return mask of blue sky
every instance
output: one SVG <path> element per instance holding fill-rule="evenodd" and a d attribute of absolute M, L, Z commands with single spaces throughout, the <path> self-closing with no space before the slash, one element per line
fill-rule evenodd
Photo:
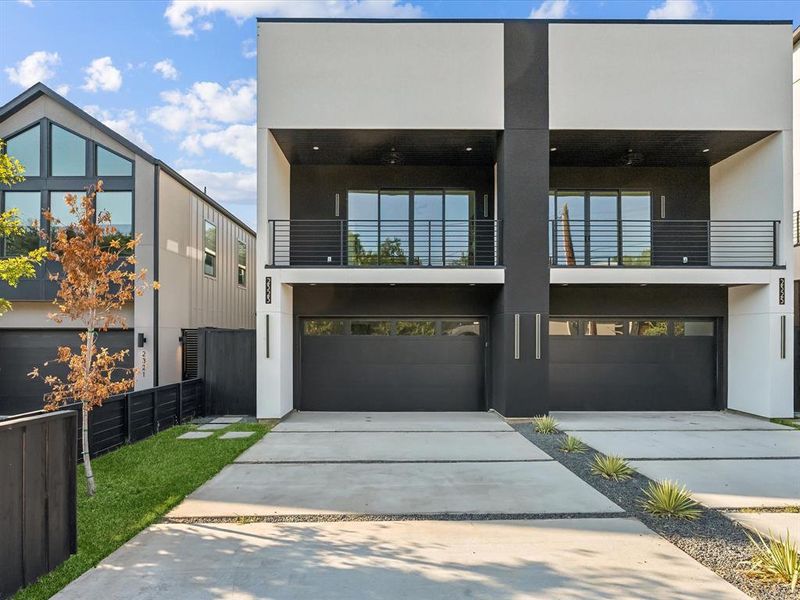
<path fill-rule="evenodd" d="M 615 0 L 420 1 L 408 0 L 217 0 L 80 2 L 65 0 L 0 0 L 0 105 L 40 79 L 113 128 L 173 166 L 247 222 L 255 224 L 255 16 L 424 18 L 580 18 L 781 19 L 800 24 L 800 1 Z"/>

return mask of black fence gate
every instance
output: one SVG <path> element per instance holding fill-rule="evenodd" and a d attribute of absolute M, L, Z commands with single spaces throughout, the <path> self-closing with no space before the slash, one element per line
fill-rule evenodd
<path fill-rule="evenodd" d="M 205 414 L 256 415 L 256 339 L 254 330 L 202 328 L 197 330 L 197 377 L 203 380 L 205 387 Z"/>

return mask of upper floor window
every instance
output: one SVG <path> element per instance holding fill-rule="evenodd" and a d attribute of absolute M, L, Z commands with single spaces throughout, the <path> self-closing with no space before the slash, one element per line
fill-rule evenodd
<path fill-rule="evenodd" d="M 131 161 L 99 145 L 96 148 L 96 155 L 97 175 L 101 177 L 108 176 L 132 176 L 133 166 Z"/>
<path fill-rule="evenodd" d="M 216 277 L 217 249 L 217 227 L 208 221 L 204 221 L 204 261 L 203 270 L 205 275 L 212 277 Z"/>
<path fill-rule="evenodd" d="M 50 171 L 52 176 L 86 176 L 86 140 L 52 123 L 51 130 L 51 164 Z"/>
<path fill-rule="evenodd" d="M 39 247 L 39 232 L 41 204 L 41 192 L 30 192 L 6 191 L 3 196 L 3 202 L 0 206 L 0 212 L 16 209 L 16 216 L 23 228 L 23 235 L 6 238 L 3 250 L 4 256 L 17 256 L 25 254 Z"/>
<path fill-rule="evenodd" d="M 77 222 L 77 217 L 71 213 L 66 202 L 66 197 L 69 195 L 76 196 L 79 208 L 81 200 L 85 194 L 85 191 L 55 191 L 50 192 L 49 205 L 49 210 L 54 221 L 49 223 L 50 238 L 54 239 L 60 230 L 68 228 Z"/>
<path fill-rule="evenodd" d="M 128 191 L 111 191 L 98 193 L 96 197 L 96 217 L 106 211 L 110 216 L 110 224 L 116 229 L 116 233 L 108 238 L 118 239 L 123 245 L 132 239 L 133 233 L 133 205 L 132 192 Z"/>
<path fill-rule="evenodd" d="M 36 125 L 8 139 L 6 149 L 7 154 L 19 160 L 25 169 L 24 177 L 40 177 L 40 126 Z"/>
<path fill-rule="evenodd" d="M 247 286 L 247 247 L 246 243 L 239 240 L 237 240 L 237 280 L 239 286 Z"/>

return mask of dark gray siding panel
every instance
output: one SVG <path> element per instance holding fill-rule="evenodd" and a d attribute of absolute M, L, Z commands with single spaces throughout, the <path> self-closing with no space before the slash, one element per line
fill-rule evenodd
<path fill-rule="evenodd" d="M 727 288 L 718 286 L 608 286 L 575 285 L 571 286 L 550 286 L 550 305 L 552 315 L 603 316 L 683 317 L 724 317 L 727 313 Z"/>
<path fill-rule="evenodd" d="M 39 367 L 42 375 L 53 374 L 63 378 L 66 374 L 65 368 L 52 362 L 48 367 L 43 367 L 44 362 L 53 360 L 57 353 L 58 346 L 71 346 L 75 351 L 80 343 L 77 331 L 58 329 L 0 329 L 0 415 L 9 415 L 43 409 L 43 395 L 51 389 L 40 380 L 32 380 L 26 376 L 35 367 Z M 99 343 L 113 352 L 125 349 L 129 349 L 129 354 L 122 366 L 133 367 L 133 331 L 116 330 L 99 333 Z"/>

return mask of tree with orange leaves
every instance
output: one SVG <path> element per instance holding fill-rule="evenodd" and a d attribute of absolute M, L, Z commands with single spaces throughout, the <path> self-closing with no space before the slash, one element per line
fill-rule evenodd
<path fill-rule="evenodd" d="M 68 403 L 80 402 L 82 411 L 82 454 L 89 496 L 93 496 L 96 488 L 89 454 L 88 413 L 111 396 L 127 392 L 133 388 L 136 369 L 119 366 L 130 351 L 126 350 L 112 353 L 97 344 L 98 333 L 113 327 L 127 328 L 121 309 L 148 287 L 146 269 L 136 270 L 135 250 L 142 236 L 123 238 L 111 223 L 111 215 L 105 210 L 95 216 L 96 194 L 102 191 L 103 181 L 99 181 L 80 198 L 68 194 L 65 199 L 73 224 L 63 225 L 50 212 L 44 212 L 51 229 L 49 259 L 60 263 L 62 272 L 49 274 L 50 280 L 61 282 L 53 304 L 59 309 L 48 317 L 58 323 L 68 321 L 81 324 L 80 349 L 77 353 L 69 347 L 59 347 L 54 362 L 65 365 L 68 373 L 65 381 L 54 375 L 41 376 L 37 367 L 28 375 L 32 378 L 42 378 L 52 389 L 46 396 L 45 410 L 55 410 Z M 158 289 L 157 281 L 151 287 Z"/>

